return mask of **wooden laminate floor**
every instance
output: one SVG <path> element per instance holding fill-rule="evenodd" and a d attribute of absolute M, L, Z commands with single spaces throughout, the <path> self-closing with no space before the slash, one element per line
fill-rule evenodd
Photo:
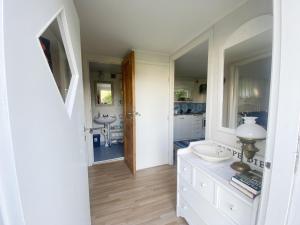
<path fill-rule="evenodd" d="M 123 161 L 112 163 L 93 166 L 89 170 L 90 184 L 91 206 L 92 221 L 93 225 L 136 225 L 141 224 L 146 225 L 187 225 L 183 218 L 176 218 L 176 168 L 166 165 L 144 170 L 138 171 L 136 177 L 132 176 Z"/>

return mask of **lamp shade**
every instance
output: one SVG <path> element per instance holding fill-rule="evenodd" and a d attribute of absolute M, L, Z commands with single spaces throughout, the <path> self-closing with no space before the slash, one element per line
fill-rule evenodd
<path fill-rule="evenodd" d="M 240 138 L 249 139 L 254 139 L 252 140 L 259 139 L 265 139 L 266 137 L 266 130 L 261 126 L 257 124 L 256 125 L 256 121 L 257 117 L 243 117 L 244 123 L 237 127 L 236 132 L 236 136 Z"/>

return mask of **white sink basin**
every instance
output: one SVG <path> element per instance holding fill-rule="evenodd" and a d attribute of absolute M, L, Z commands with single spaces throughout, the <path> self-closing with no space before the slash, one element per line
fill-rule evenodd
<path fill-rule="evenodd" d="M 191 147 L 193 153 L 195 154 L 201 158 L 206 161 L 213 162 L 218 162 L 222 161 L 227 160 L 233 157 L 232 152 L 223 148 L 222 148 L 215 143 L 211 142 L 206 142 L 204 143 L 198 144 Z"/>
<path fill-rule="evenodd" d="M 110 124 L 116 121 L 116 117 L 114 116 L 96 116 L 93 121 L 98 124 L 105 125 Z"/>

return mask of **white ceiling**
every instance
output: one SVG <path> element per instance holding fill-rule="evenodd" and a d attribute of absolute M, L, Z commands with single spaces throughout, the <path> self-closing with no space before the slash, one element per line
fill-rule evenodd
<path fill-rule="evenodd" d="M 178 77 L 192 77 L 203 78 L 207 77 L 208 49 L 208 41 L 205 42 L 198 45 L 198 46 L 191 50 L 187 53 L 179 58 L 175 61 L 175 76 Z"/>
<path fill-rule="evenodd" d="M 161 1 L 131 0 L 75 0 L 81 23 L 81 27 L 82 45 L 85 52 L 117 57 L 122 57 L 131 49 L 136 49 L 171 54 L 194 38 L 218 20 L 232 11 L 246 0 L 165 0 Z"/>
<path fill-rule="evenodd" d="M 89 65 L 90 69 L 90 71 L 95 72 L 105 72 L 119 74 L 121 73 L 121 65 L 109 64 L 103 64 L 95 62 L 91 62 Z"/>

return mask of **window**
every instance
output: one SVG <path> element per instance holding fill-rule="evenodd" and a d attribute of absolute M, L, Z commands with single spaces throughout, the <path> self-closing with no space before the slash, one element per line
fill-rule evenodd
<path fill-rule="evenodd" d="M 186 89 L 177 89 L 176 91 L 175 89 L 174 98 L 175 96 L 175 101 L 185 101 L 189 99 L 190 97 L 190 91 Z"/>
<path fill-rule="evenodd" d="M 99 82 L 97 83 L 96 84 L 96 105 L 112 105 L 113 103 L 113 96 L 112 85 L 111 83 L 107 83 Z"/>

